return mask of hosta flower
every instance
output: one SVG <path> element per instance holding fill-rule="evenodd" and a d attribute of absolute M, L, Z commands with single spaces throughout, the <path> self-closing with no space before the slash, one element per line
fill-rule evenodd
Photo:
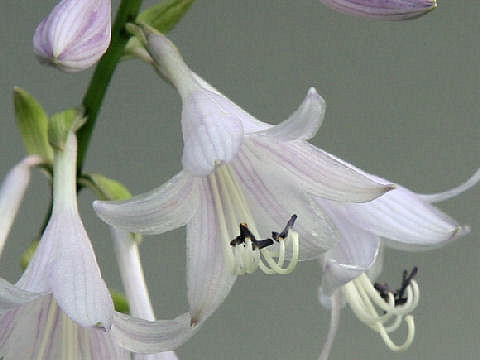
<path fill-rule="evenodd" d="M 315 258 L 333 245 L 339 236 L 332 222 L 315 202 L 316 197 L 341 202 L 361 202 L 371 200 L 392 189 L 390 185 L 380 185 L 307 142 L 316 132 L 322 121 L 325 109 L 324 101 L 312 87 L 299 108 L 286 121 L 274 127 L 255 119 L 190 71 L 175 47 L 162 35 L 148 34 L 148 48 L 159 69 L 177 88 L 183 100 L 182 123 L 184 148 L 182 160 L 183 170 L 166 183 L 151 192 L 120 203 L 95 202 L 94 206 L 97 213 L 104 221 L 124 230 L 156 235 L 187 224 L 187 276 L 189 312 L 173 321 L 177 326 L 169 328 L 138 321 L 135 335 L 116 319 L 112 331 L 123 338 L 122 343 L 130 349 L 145 352 L 153 352 L 173 348 L 188 338 L 209 315 L 222 303 L 239 274 L 250 273 L 259 268 L 266 273 L 287 273 L 292 271 L 298 259 Z M 138 336 L 138 331 L 144 331 L 144 337 Z"/>
<path fill-rule="evenodd" d="M 429 12 L 437 7 L 436 0 L 320 0 L 326 5 L 337 11 L 351 15 L 355 15 L 383 20 L 406 20 L 419 17 Z"/>
<path fill-rule="evenodd" d="M 111 326 L 114 310 L 111 298 L 98 268 L 92 246 L 80 219 L 77 208 L 76 187 L 76 136 L 70 133 L 63 149 L 56 151 L 54 163 L 53 184 L 53 204 L 52 215 L 31 261 L 19 281 L 13 285 L 0 278 L 0 357 L 7 359 L 25 358 L 66 359 L 72 354 L 77 354 L 81 358 L 103 359 L 108 358 L 118 359 L 124 351 L 113 345 L 112 341 L 106 337 L 106 332 Z"/>
<path fill-rule="evenodd" d="M 39 156 L 33 155 L 26 158 L 9 171 L 0 188 L 0 255 L 1 255 L 13 222 L 24 195 L 25 190 L 29 183 L 30 177 L 30 168 L 41 163 L 43 161 Z"/>
<path fill-rule="evenodd" d="M 321 205 L 331 217 L 342 235 L 340 242 L 322 256 L 321 261 L 323 269 L 322 284 L 319 290 L 320 301 L 331 308 L 331 327 L 320 360 L 327 360 L 338 326 L 341 306 L 346 302 L 358 318 L 381 336 L 387 346 L 394 351 L 405 350 L 412 343 L 414 335 L 414 324 L 412 312 L 418 304 L 419 288 L 414 278 L 416 270 L 410 273 L 406 270 L 400 289 L 394 292 L 385 285 L 372 284 L 382 269 L 382 243 L 392 247 L 410 250 L 436 248 L 469 232 L 468 227 L 460 226 L 453 220 L 430 204 L 456 196 L 476 184 L 480 179 L 480 169 L 465 183 L 446 192 L 429 195 L 416 194 L 401 186 L 379 198 L 364 204 L 342 204 L 324 200 L 320 201 Z M 390 333 L 394 332 L 402 324 L 402 318 L 406 322 L 408 331 L 406 339 L 403 344 L 397 345 L 390 338 Z M 385 180 L 368 174 L 379 183 L 390 183 Z"/>
<path fill-rule="evenodd" d="M 55 7 L 49 15 L 38 25 L 33 38 L 34 51 L 41 62 L 54 66 L 63 71 L 70 72 L 80 71 L 88 68 L 98 61 L 105 52 L 109 45 L 111 36 L 111 0 L 62 0 Z"/>

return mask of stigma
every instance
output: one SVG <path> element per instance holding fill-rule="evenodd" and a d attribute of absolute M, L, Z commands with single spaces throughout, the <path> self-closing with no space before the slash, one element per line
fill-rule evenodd
<path fill-rule="evenodd" d="M 417 283 L 414 278 L 418 271 L 416 266 L 409 274 L 405 269 L 403 276 L 401 287 L 392 292 L 386 284 L 381 285 L 376 282 L 373 286 L 371 281 L 365 273 L 348 283 L 342 288 L 347 302 L 358 319 L 364 323 L 379 334 L 389 349 L 396 352 L 406 350 L 413 342 L 415 330 L 413 314 L 411 314 L 418 304 L 419 298 L 419 288 Z M 390 339 L 390 334 L 396 331 L 400 326 L 404 318 L 407 325 L 407 337 L 401 345 L 396 344 Z"/>

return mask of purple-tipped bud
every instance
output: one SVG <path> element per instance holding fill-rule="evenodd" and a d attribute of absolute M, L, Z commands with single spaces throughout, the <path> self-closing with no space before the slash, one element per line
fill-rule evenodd
<path fill-rule="evenodd" d="M 70 72 L 80 71 L 86 69 L 98 61 L 109 46 L 111 35 L 111 0 L 62 0 L 38 26 L 33 37 L 34 51 L 41 62 L 55 67 L 63 71 Z"/>
<path fill-rule="evenodd" d="M 347 14 L 360 16 L 382 20 L 398 21 L 412 19 L 422 16 L 437 7 L 436 0 L 320 0 L 326 5 L 337 11 Z"/>

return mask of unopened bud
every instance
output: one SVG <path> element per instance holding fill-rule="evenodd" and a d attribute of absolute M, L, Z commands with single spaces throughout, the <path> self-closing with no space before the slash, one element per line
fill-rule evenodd
<path fill-rule="evenodd" d="M 38 25 L 33 38 L 34 51 L 41 62 L 55 67 L 63 71 L 70 72 L 80 71 L 88 68 L 98 61 L 105 52 L 109 45 L 111 36 L 111 0 L 61 0 L 47 17 Z"/>

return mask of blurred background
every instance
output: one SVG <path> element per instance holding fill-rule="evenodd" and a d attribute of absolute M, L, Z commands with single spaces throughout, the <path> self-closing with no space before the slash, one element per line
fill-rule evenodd
<path fill-rule="evenodd" d="M 191 68 L 238 104 L 261 120 L 277 124 L 297 108 L 311 85 L 328 101 L 326 120 L 312 143 L 360 167 L 419 192 L 438 192 L 449 188 L 467 179 L 479 165 L 480 139 L 479 3 L 467 0 L 440 0 L 438 9 L 418 20 L 398 23 L 377 22 L 336 13 L 322 5 L 319 0 L 209 0 L 198 0 L 170 36 L 180 49 Z M 386 249 L 384 270 L 379 280 L 395 287 L 400 283 L 402 269 L 418 265 L 421 288 L 421 302 L 416 312 L 416 338 L 410 349 L 400 354 L 391 354 L 378 336 L 357 320 L 348 308 L 344 312 L 330 359 L 477 359 L 480 352 L 479 270 L 480 250 L 480 185 L 466 193 L 439 206 L 461 223 L 472 225 L 471 234 L 439 250 L 420 253 L 408 253 Z M 240 277 L 226 301 L 193 338 L 178 350 L 179 359 L 317 359 L 327 334 L 330 314 L 317 303 L 317 290 L 322 275 L 316 262 L 304 262 L 290 276 L 269 276 L 259 273 Z M 180 98 L 172 88 L 156 76 L 152 69 L 138 60 L 120 63 L 108 93 L 89 150 L 85 170 L 99 172 L 122 182 L 135 194 L 149 190 L 161 184 L 179 170 L 181 157 Z M 0 103 L 2 129 L 0 133 L 0 171 L 1 177 L 26 154 L 15 122 L 12 101 L 12 86 L 23 87 L 39 100 L 49 114 L 79 105 L 92 72 L 64 74 L 38 64 L 32 52 L 32 38 L 35 27 L 57 1 L 2 0 L 0 16 Z M 185 275 L 185 229 L 180 229 L 163 235 L 146 238 L 141 248 L 147 280 L 158 319 L 172 318 L 187 310 Z M 36 171 L 0 262 L 0 275 L 15 282 L 21 274 L 19 258 L 39 229 L 48 204 L 47 180 Z M 109 286 L 122 290 L 107 227 L 95 217 L 90 205 L 94 198 L 87 190 L 80 197 L 81 213 L 95 248 L 103 274 Z M 404 334 L 401 330 L 395 339 L 403 342 Z M 144 1 L 145 8 L 156 1 Z M 120 1 L 113 1 L 114 11 Z"/>

